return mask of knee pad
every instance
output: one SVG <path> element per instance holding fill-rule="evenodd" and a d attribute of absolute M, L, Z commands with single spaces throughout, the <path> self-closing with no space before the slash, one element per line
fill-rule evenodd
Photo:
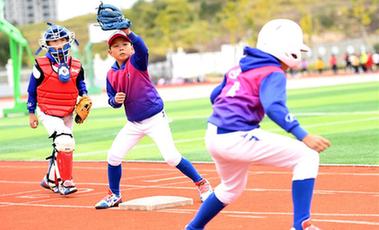
<path fill-rule="evenodd" d="M 53 145 L 57 152 L 73 152 L 75 148 L 75 142 L 73 137 L 72 134 L 68 133 L 58 133 L 60 134 L 55 134 L 54 139 L 53 138 L 54 142 Z"/>

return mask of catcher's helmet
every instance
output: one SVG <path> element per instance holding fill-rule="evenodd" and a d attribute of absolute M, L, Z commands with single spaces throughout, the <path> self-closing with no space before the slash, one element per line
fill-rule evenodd
<path fill-rule="evenodd" d="M 41 38 L 39 42 L 40 47 L 38 51 L 35 53 L 37 54 L 43 49 L 47 50 L 48 53 L 50 53 L 57 63 L 67 63 L 67 60 L 69 55 L 69 51 L 71 47 L 71 45 L 74 41 L 78 46 L 78 42 L 75 38 L 75 34 L 64 27 L 51 23 L 48 22 L 48 29 L 43 33 Z M 55 41 L 63 38 L 67 41 L 62 48 L 58 48 L 58 49 L 49 45 L 49 41 Z"/>
<path fill-rule="evenodd" d="M 256 47 L 261 50 L 274 56 L 283 62 L 290 67 L 294 67 L 300 64 L 302 57 L 300 52 L 305 52 L 310 51 L 310 48 L 303 43 L 303 34 L 302 30 L 298 24 L 293 21 L 286 19 L 275 19 L 266 23 L 262 28 L 259 33 Z"/>

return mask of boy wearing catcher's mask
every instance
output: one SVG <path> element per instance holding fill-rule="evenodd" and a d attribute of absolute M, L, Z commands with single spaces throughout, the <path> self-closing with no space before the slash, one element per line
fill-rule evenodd
<path fill-rule="evenodd" d="M 84 81 L 84 71 L 79 60 L 74 58 L 69 55 L 70 48 L 73 43 L 77 43 L 74 34 L 64 27 L 50 23 L 48 23 L 48 28 L 42 36 L 37 54 L 42 50 L 46 50 L 46 55 L 42 57 L 36 57 L 28 88 L 28 101 L 27 105 L 29 113 L 29 124 L 32 129 L 37 128 L 40 121 L 44 126 L 48 132 L 49 138 L 53 138 L 53 149 L 52 154 L 49 158 L 49 163 L 48 172 L 41 182 L 41 186 L 54 192 L 66 195 L 76 192 L 77 189 L 73 181 L 72 174 L 73 154 L 75 143 L 72 130 L 73 126 L 73 114 L 78 96 L 87 97 L 87 92 L 86 85 Z"/>

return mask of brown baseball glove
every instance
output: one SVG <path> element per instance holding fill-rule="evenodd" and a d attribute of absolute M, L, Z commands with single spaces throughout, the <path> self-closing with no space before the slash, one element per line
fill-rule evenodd
<path fill-rule="evenodd" d="M 75 116 L 75 122 L 79 124 L 83 123 L 86 118 L 88 117 L 90 110 L 92 106 L 92 102 L 90 98 L 87 96 L 83 96 L 76 105 L 75 110 L 76 115 Z"/>

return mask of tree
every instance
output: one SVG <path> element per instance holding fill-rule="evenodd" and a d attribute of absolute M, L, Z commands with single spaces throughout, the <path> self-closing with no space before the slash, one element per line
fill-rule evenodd
<path fill-rule="evenodd" d="M 312 17 L 310 13 L 303 15 L 299 23 L 301 27 L 303 30 L 305 36 L 305 40 L 307 44 L 311 44 L 313 31 L 314 30 L 313 27 Z"/>
<path fill-rule="evenodd" d="M 370 26 L 374 21 L 372 20 L 379 16 L 378 15 L 379 6 L 379 0 L 350 0 L 350 4 L 349 4 L 344 7 L 343 8 L 341 12 L 346 18 L 350 19 L 350 21 L 353 21 L 353 24 L 357 25 L 359 28 L 361 36 L 366 40 L 367 38 L 367 31 Z M 350 27 L 345 27 L 348 28 Z"/>
<path fill-rule="evenodd" d="M 184 28 L 189 27 L 194 20 L 194 16 L 192 8 L 186 0 L 163 0 L 161 1 L 157 1 L 158 6 L 160 9 L 154 21 L 154 23 L 160 33 L 160 37 L 163 44 L 172 49 L 176 49 L 184 45 L 181 40 L 184 33 L 178 33 Z"/>
<path fill-rule="evenodd" d="M 7 37 L 2 34 L 0 34 L 0 65 L 3 66 L 5 65 L 10 57 L 9 45 L 9 41 Z"/>

